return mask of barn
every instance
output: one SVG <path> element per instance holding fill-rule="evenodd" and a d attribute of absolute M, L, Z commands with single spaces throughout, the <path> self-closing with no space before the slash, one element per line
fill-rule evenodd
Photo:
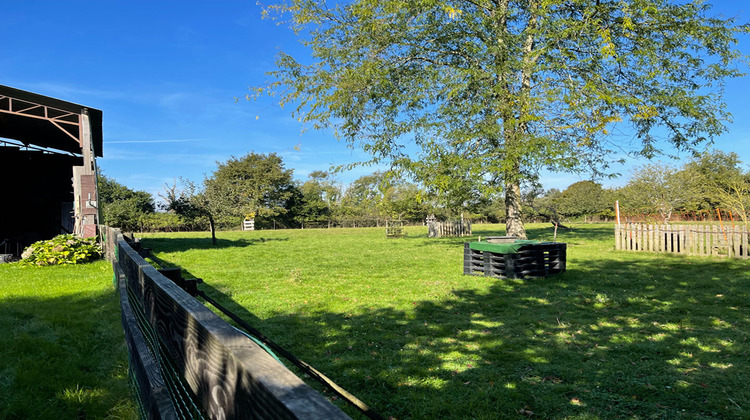
<path fill-rule="evenodd" d="M 50 238 L 62 233 L 73 233 L 85 237 L 95 236 L 100 216 L 97 207 L 96 157 L 102 157 L 102 111 L 70 102 L 0 85 L 0 170 L 2 177 L 0 200 L 0 254 L 19 256 L 25 247 L 36 241 Z"/>

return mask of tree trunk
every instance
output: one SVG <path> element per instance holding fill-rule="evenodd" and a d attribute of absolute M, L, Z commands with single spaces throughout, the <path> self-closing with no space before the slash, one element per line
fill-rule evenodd
<path fill-rule="evenodd" d="M 507 181 L 506 182 L 505 201 L 506 207 L 506 235 L 513 236 L 523 239 L 527 239 L 525 229 L 521 217 L 521 203 L 520 182 L 512 177 L 506 177 Z"/>
<path fill-rule="evenodd" d="M 534 35 L 538 19 L 538 15 L 535 9 L 539 5 L 535 2 L 529 3 L 530 13 L 527 24 L 527 32 L 523 47 L 523 56 L 521 74 L 521 85 L 520 94 L 515 100 L 520 100 L 521 104 L 517 111 L 517 127 L 504 130 L 506 154 L 512 158 L 511 173 L 505 175 L 505 200 L 507 217 L 506 222 L 506 235 L 513 236 L 523 239 L 527 238 L 521 215 L 521 200 L 520 179 L 521 173 L 519 151 L 523 146 L 522 139 L 528 136 L 528 106 L 530 102 L 530 96 L 533 70 L 539 55 L 534 53 Z M 508 2 L 503 2 L 503 8 L 507 11 Z M 509 119 L 507 115 L 504 119 L 506 125 Z M 508 29 L 503 27 L 504 31 Z"/>
<path fill-rule="evenodd" d="M 215 245 L 217 244 L 217 241 L 215 233 L 215 223 L 213 218 L 212 215 L 209 214 L 208 219 L 209 217 L 210 232 L 211 230 L 212 240 L 212 244 Z"/>

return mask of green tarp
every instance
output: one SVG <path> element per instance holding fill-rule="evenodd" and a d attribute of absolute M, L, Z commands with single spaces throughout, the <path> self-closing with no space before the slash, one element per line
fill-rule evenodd
<path fill-rule="evenodd" d="M 487 242 L 470 242 L 469 245 L 470 249 L 474 250 L 490 252 L 494 253 L 507 254 L 515 253 L 519 251 L 519 249 L 526 245 L 543 243 L 539 241 L 529 240 L 516 240 L 516 242 L 495 244 Z"/>

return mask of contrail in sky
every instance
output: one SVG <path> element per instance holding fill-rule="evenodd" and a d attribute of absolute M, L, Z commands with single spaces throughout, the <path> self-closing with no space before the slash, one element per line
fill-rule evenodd
<path fill-rule="evenodd" d="M 162 140 L 134 140 L 112 141 L 105 141 L 105 144 L 114 144 L 135 143 L 174 143 L 195 142 L 199 142 L 206 141 L 203 139 L 166 139 Z"/>

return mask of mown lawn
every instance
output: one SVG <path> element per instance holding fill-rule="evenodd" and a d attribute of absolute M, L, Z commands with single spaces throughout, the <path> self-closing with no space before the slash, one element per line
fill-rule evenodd
<path fill-rule="evenodd" d="M 157 234 L 143 239 L 160 260 L 183 267 L 188 275 L 205 279 L 201 288 L 280 344 L 313 365 L 382 414 L 399 418 L 586 418 L 750 418 L 750 261 L 715 259 L 613 251 L 613 225 L 577 225 L 570 231 L 560 231 L 558 239 L 568 243 L 568 272 L 547 279 L 506 280 L 462 275 L 462 238 L 427 239 L 425 227 L 408 228 L 404 239 L 385 239 L 384 229 L 287 230 L 219 233 L 220 243 L 213 247 L 207 234 Z M 551 240 L 552 232 L 548 225 L 531 225 L 529 238 Z M 476 225 L 474 235 L 503 235 L 504 228 L 498 225 Z"/>
<path fill-rule="evenodd" d="M 127 354 L 120 319 L 119 303 L 113 287 L 111 265 L 103 261 L 75 266 L 21 268 L 16 264 L 0 264 L 0 419 L 130 419 L 137 417 L 127 379 Z"/>

